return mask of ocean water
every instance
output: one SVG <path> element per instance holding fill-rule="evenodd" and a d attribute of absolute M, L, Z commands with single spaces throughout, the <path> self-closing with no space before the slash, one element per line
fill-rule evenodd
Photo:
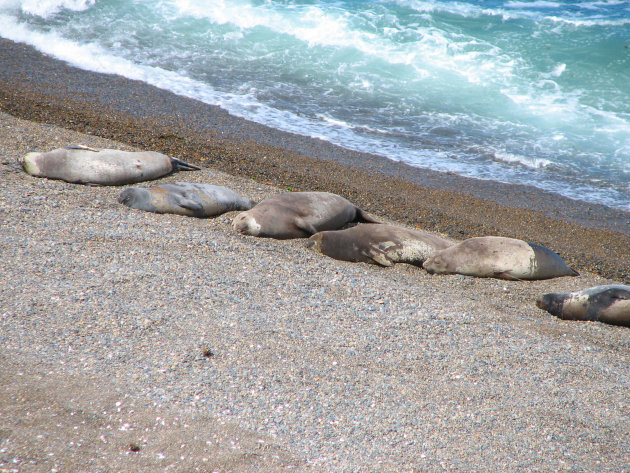
<path fill-rule="evenodd" d="M 324 139 L 347 148 L 371 152 L 409 164 L 478 178 L 531 185 L 569 197 L 630 210 L 630 2 L 617 0 L 454 1 L 419 0 L 0 0 L 0 36 L 27 44 L 81 68 L 127 76 L 221 107 L 236 115 L 281 129 Z"/>

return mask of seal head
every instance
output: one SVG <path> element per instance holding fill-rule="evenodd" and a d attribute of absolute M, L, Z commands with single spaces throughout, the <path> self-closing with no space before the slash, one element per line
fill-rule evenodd
<path fill-rule="evenodd" d="M 563 307 L 564 303 L 570 295 L 569 293 L 550 293 L 539 296 L 536 301 L 536 305 L 541 309 L 545 310 L 555 316 L 561 317 Z"/>
<path fill-rule="evenodd" d="M 233 220 L 232 226 L 235 230 L 243 234 L 255 236 L 259 236 L 261 229 L 261 225 L 257 223 L 255 217 L 245 212 L 238 214 Z"/>

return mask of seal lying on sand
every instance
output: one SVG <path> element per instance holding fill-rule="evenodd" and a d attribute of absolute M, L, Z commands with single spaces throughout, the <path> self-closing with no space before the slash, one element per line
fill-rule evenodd
<path fill-rule="evenodd" d="M 630 286 L 617 284 L 592 287 L 578 292 L 568 293 L 550 293 L 540 296 L 535 303 L 538 307 L 562 319 L 569 320 L 598 321 L 615 325 L 630 326 Z"/>
<path fill-rule="evenodd" d="M 137 187 L 131 187 L 123 190 L 118 199 L 120 203 L 132 208 L 159 213 L 170 213 L 201 218 L 212 217 L 230 211 L 251 209 L 255 203 L 228 188 L 207 184 L 178 182 L 159 185 L 147 188 Z"/>
<path fill-rule="evenodd" d="M 73 183 L 104 185 L 104 186 L 129 184 L 156 179 L 177 170 L 196 170 L 200 168 L 160 153 L 150 151 L 132 152 L 110 149 L 97 150 L 83 146 L 70 146 L 43 153 L 30 152 L 20 160 L 25 171 L 30 175 L 62 180 Z"/>
<path fill-rule="evenodd" d="M 324 192 L 288 192 L 268 197 L 250 210 L 240 213 L 234 218 L 232 225 L 235 230 L 247 235 L 280 239 L 303 238 L 314 234 L 320 231 L 342 229 L 347 223 L 358 221 L 363 222 L 380 223 L 375 218 L 355 206 L 344 198 L 335 194 Z"/>
<path fill-rule="evenodd" d="M 467 239 L 446 249 L 435 252 L 423 263 L 423 267 L 430 273 L 447 274 L 455 273 L 479 277 L 490 277 L 515 280 L 525 280 L 546 279 L 564 276 L 579 276 L 577 272 L 568 267 L 559 255 L 546 247 L 516 239 L 492 236 L 486 236 Z"/>
<path fill-rule="evenodd" d="M 452 242 L 430 233 L 420 230 L 413 230 L 397 226 L 381 224 L 363 224 L 343 230 L 319 232 L 309 238 L 308 247 L 316 251 L 336 259 L 354 262 L 365 262 L 389 267 L 396 263 L 406 263 L 421 266 L 423 261 L 436 250 L 444 249 L 452 245 Z"/>

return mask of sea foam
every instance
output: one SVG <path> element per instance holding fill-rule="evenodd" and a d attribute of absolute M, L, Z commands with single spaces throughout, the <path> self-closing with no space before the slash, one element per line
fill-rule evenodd
<path fill-rule="evenodd" d="M 0 0 L 0 9 L 10 7 L 15 8 L 19 8 L 26 14 L 38 16 L 43 18 L 47 18 L 63 9 L 67 9 L 75 11 L 82 11 L 94 5 L 95 0 L 8 0 Z"/>
<path fill-rule="evenodd" d="M 396 0 L 392 2 L 366 1 L 263 2 L 250 0 L 159 0 L 103 2 L 72 0 L 0 0 L 1 36 L 30 44 L 53 56 L 88 70 L 118 74 L 222 107 L 236 115 L 277 128 L 316 137 L 350 148 L 379 154 L 415 165 L 487 179 L 524 183 L 568 195 L 627 208 L 628 168 L 630 164 L 630 92 L 627 79 L 629 33 L 625 23 L 630 17 L 627 4 L 619 2 L 578 2 L 566 7 L 561 2 Z"/>

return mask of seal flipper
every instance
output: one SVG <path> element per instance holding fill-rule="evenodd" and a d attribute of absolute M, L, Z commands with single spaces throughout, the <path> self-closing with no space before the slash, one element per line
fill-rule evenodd
<path fill-rule="evenodd" d="M 539 277 L 536 279 L 550 279 L 550 278 L 566 276 L 576 277 L 580 275 L 577 271 L 567 265 L 560 255 L 554 251 L 541 245 L 531 242 L 526 242 L 534 252 L 536 261 L 541 262 L 541 266 L 549 266 L 548 270 L 541 270 L 553 275 L 544 277 Z M 544 263 L 546 260 L 548 263 Z"/>
<path fill-rule="evenodd" d="M 299 217 L 297 217 L 294 222 L 295 226 L 300 229 L 302 230 L 310 236 L 314 235 L 314 234 L 318 233 L 318 230 L 310 223 L 306 222 L 303 218 Z"/>
<path fill-rule="evenodd" d="M 516 277 L 511 274 L 511 270 L 506 270 L 502 271 L 494 271 L 493 273 L 493 277 L 501 279 L 516 281 L 524 281 L 523 279 L 519 278 Z"/>
<path fill-rule="evenodd" d="M 170 157 L 173 169 L 178 171 L 180 170 L 189 171 L 196 170 L 200 170 L 201 168 L 193 165 L 181 160 L 174 158 Z"/>
<path fill-rule="evenodd" d="M 356 215 L 355 220 L 359 222 L 366 223 L 370 223 L 381 224 L 382 222 L 375 217 L 360 208 L 356 207 L 355 206 L 356 211 Z"/>
<path fill-rule="evenodd" d="M 193 199 L 189 198 L 186 194 L 174 194 L 172 198 L 175 204 L 181 207 L 194 211 L 199 211 L 203 210 L 203 205 Z"/>
<path fill-rule="evenodd" d="M 371 248 L 367 255 L 373 260 L 380 265 L 387 267 L 393 266 L 393 262 L 386 256 L 384 252 L 373 248 Z"/>
<path fill-rule="evenodd" d="M 567 265 L 568 268 L 570 272 L 566 275 L 568 276 L 575 277 L 580 276 L 580 273 Z"/>
<path fill-rule="evenodd" d="M 83 150 L 95 152 L 99 152 L 99 150 L 83 145 L 76 145 L 72 144 L 64 147 L 64 149 L 73 150 Z"/>

